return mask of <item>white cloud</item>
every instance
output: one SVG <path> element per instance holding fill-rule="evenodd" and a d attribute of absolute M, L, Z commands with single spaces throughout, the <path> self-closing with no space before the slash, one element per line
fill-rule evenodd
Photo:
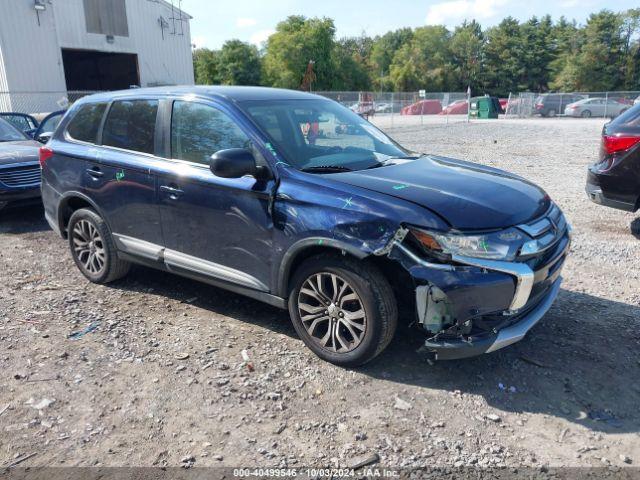
<path fill-rule="evenodd" d="M 509 0 L 455 0 L 435 4 L 429 7 L 427 12 L 426 23 L 430 25 L 446 25 L 451 26 L 456 24 L 465 19 L 487 20 L 497 16 L 497 15 L 506 16 L 500 8 L 509 2 Z"/>
<path fill-rule="evenodd" d="M 268 37 L 275 33 L 275 30 L 271 29 L 267 29 L 265 30 L 261 30 L 254 33 L 250 38 L 250 43 L 254 44 L 257 46 L 259 46 L 268 39 Z"/>
<path fill-rule="evenodd" d="M 240 17 L 236 19 L 236 27 L 240 28 L 244 28 L 254 26 L 258 23 L 256 19 L 252 18 L 242 17 Z"/>

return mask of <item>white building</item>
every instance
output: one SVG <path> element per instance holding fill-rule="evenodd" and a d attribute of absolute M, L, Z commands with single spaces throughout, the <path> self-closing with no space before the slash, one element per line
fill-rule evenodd
<path fill-rule="evenodd" d="M 0 111 L 46 112 L 59 109 L 65 102 L 65 97 L 72 101 L 79 95 L 72 92 L 124 89 L 134 85 L 145 86 L 193 84 L 194 80 L 189 22 L 191 17 L 179 8 L 181 0 L 0 0 Z"/>

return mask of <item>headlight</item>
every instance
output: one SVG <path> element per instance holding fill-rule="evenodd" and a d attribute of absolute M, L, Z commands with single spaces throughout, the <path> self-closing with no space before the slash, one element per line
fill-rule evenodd
<path fill-rule="evenodd" d="M 512 228 L 496 232 L 475 234 L 449 233 L 434 232 L 411 227 L 410 230 L 414 236 L 423 246 L 437 257 L 444 257 L 449 258 L 453 255 L 457 255 L 478 258 L 508 261 L 514 260 L 525 237 L 519 230 Z"/>

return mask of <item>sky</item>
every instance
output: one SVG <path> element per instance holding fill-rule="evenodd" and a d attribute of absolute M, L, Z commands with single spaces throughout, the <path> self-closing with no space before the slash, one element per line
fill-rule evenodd
<path fill-rule="evenodd" d="M 451 28 L 467 19 L 475 19 L 485 27 L 497 24 L 503 18 L 510 15 L 523 21 L 534 15 L 541 16 L 549 13 L 555 20 L 561 16 L 584 23 L 590 13 L 606 8 L 616 11 L 620 11 L 639 6 L 637 0 L 435 0 L 276 0 L 182 0 L 182 8 L 193 17 L 191 24 L 192 43 L 199 47 L 220 48 L 225 41 L 236 38 L 260 46 L 276 28 L 277 23 L 294 14 L 309 17 L 328 17 L 334 20 L 337 30 L 337 37 L 357 36 L 363 33 L 373 36 L 402 27 L 415 27 L 432 24 L 443 24 Z M 176 6 L 179 0 L 173 0 Z"/>

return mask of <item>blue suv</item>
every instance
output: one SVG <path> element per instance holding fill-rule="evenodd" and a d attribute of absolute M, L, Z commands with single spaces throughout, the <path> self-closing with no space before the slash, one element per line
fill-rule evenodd
<path fill-rule="evenodd" d="M 561 211 L 540 188 L 519 177 L 492 168 L 458 160 L 408 151 L 355 113 L 330 100 L 303 92 L 253 87 L 165 87 L 92 95 L 75 103 L 41 152 L 42 194 L 48 224 L 68 240 L 72 257 L 80 271 L 92 282 L 107 283 L 125 276 L 133 262 L 200 280 L 289 310 L 294 327 L 307 346 L 322 358 L 342 366 L 361 365 L 378 355 L 392 340 L 399 316 L 425 336 L 425 350 L 437 359 L 463 358 L 497 350 L 521 339 L 545 315 L 559 292 L 561 269 L 570 244 L 569 227 Z"/>

